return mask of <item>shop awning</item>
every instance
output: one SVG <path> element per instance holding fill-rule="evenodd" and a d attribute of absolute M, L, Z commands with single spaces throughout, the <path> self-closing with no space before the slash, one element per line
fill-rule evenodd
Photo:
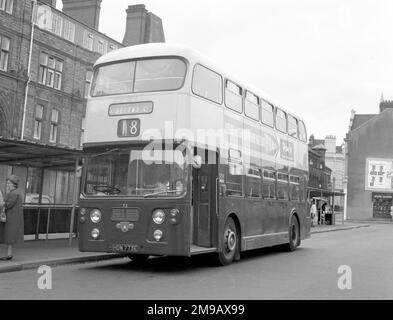
<path fill-rule="evenodd" d="M 69 167 L 70 170 L 74 170 L 75 166 L 75 162 L 77 158 L 81 158 L 84 154 L 82 150 L 65 147 L 54 146 L 38 142 L 26 141 L 22 141 L 18 139 L 0 137 L 0 165 L 8 165 L 28 167 L 46 168 L 55 167 Z"/>
<path fill-rule="evenodd" d="M 325 189 L 316 188 L 312 187 L 308 187 L 309 198 L 316 197 L 320 197 L 321 195 L 326 197 L 333 196 L 345 196 L 345 193 L 341 191 Z"/>

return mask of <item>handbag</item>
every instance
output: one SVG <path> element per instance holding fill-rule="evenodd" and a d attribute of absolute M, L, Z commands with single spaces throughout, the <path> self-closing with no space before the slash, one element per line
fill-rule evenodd
<path fill-rule="evenodd" d="M 1 222 L 5 223 L 6 221 L 5 207 L 3 206 L 0 211 L 0 222 Z"/>

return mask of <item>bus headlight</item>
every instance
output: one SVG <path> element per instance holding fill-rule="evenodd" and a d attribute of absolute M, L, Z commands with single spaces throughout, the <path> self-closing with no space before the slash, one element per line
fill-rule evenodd
<path fill-rule="evenodd" d="M 93 239 L 97 239 L 98 238 L 100 233 L 99 229 L 96 228 L 91 231 L 91 236 Z"/>
<path fill-rule="evenodd" d="M 101 214 L 100 210 L 96 209 L 92 210 L 90 214 L 90 218 L 93 223 L 97 223 L 101 221 Z"/>
<path fill-rule="evenodd" d="M 159 209 L 153 212 L 153 218 L 152 216 L 153 221 L 157 224 L 162 224 L 164 222 L 165 218 L 165 214 L 163 210 Z"/>
<path fill-rule="evenodd" d="M 86 214 L 87 210 L 85 208 L 81 208 L 80 211 L 80 215 L 83 216 Z"/>
<path fill-rule="evenodd" d="M 163 232 L 160 230 L 155 230 L 153 235 L 154 239 L 158 242 L 162 239 L 163 235 Z"/>

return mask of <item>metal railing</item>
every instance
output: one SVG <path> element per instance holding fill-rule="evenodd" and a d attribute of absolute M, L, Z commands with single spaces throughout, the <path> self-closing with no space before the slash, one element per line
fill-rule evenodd
<path fill-rule="evenodd" d="M 41 215 L 43 214 L 43 211 L 47 211 L 46 224 L 45 240 L 48 241 L 49 239 L 49 235 L 51 219 L 51 216 L 55 210 L 64 210 L 69 211 L 70 219 L 72 218 L 72 213 L 73 209 L 78 209 L 80 206 L 74 206 L 71 204 L 44 204 L 24 203 L 23 208 L 24 214 L 28 210 L 37 210 L 37 216 L 35 228 L 35 240 L 39 240 Z M 69 233 L 69 237 L 72 237 L 73 231 L 74 228 L 70 228 Z"/>

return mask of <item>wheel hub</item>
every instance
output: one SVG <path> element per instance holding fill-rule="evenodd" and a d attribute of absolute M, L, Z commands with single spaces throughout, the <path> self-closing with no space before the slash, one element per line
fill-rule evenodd
<path fill-rule="evenodd" d="M 231 230 L 227 230 L 226 239 L 226 246 L 229 252 L 235 250 L 236 244 L 236 236 L 235 232 Z"/>

